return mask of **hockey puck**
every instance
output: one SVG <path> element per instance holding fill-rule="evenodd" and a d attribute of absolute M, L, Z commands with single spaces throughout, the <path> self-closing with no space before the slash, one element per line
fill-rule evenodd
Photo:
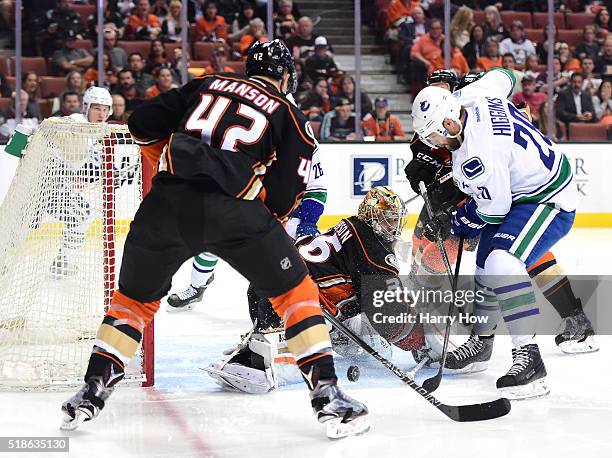
<path fill-rule="evenodd" d="M 358 367 L 358 366 L 353 365 L 348 368 L 347 373 L 347 379 L 352 382 L 357 382 L 360 376 L 360 371 Z"/>

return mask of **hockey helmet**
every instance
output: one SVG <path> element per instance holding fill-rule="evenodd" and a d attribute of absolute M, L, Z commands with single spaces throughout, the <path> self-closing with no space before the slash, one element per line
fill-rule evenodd
<path fill-rule="evenodd" d="M 98 104 L 108 106 L 109 110 L 107 118 L 111 116 L 113 112 L 112 105 L 113 105 L 112 98 L 108 90 L 104 88 L 92 86 L 86 90 L 83 96 L 82 111 L 86 119 L 88 118 L 88 115 L 91 104 Z"/>
<path fill-rule="evenodd" d="M 443 122 L 446 117 L 454 120 L 460 124 L 461 105 L 458 99 L 452 95 L 452 93 L 440 87 L 431 86 L 423 89 L 418 93 L 414 100 L 412 108 L 413 126 L 415 131 L 423 142 L 429 146 L 436 147 L 428 138 L 431 134 L 436 133 L 445 137 L 454 138 L 458 135 L 450 135 L 444 127 Z"/>
<path fill-rule="evenodd" d="M 457 86 L 456 86 L 455 90 L 459 90 L 476 81 L 482 77 L 485 73 L 486 72 L 480 72 L 470 71 L 466 73 L 465 73 L 458 82 Z"/>
<path fill-rule="evenodd" d="M 281 80 L 286 70 L 289 74 L 289 79 L 286 93 L 294 93 L 297 89 L 298 78 L 293 58 L 289 50 L 281 40 L 276 39 L 270 42 L 265 42 L 257 41 L 249 48 L 246 63 L 246 73 L 248 77 L 258 75 L 267 76 L 277 80 Z"/>
<path fill-rule="evenodd" d="M 441 69 L 435 71 L 428 77 L 426 82 L 427 86 L 439 83 L 444 83 L 448 84 L 451 92 L 453 92 L 457 86 L 458 80 L 456 73 L 452 70 Z"/>
<path fill-rule="evenodd" d="M 403 201 L 390 187 L 384 186 L 378 186 L 370 189 L 359 206 L 357 217 L 371 227 L 376 235 L 388 242 L 392 242 L 400 239 L 403 228 L 407 221 L 407 211 Z"/>

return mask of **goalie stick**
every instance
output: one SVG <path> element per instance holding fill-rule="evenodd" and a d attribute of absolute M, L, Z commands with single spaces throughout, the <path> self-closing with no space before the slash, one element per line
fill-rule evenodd
<path fill-rule="evenodd" d="M 464 405 L 457 406 L 444 404 L 438 400 L 427 390 L 419 385 L 403 371 L 376 351 L 352 331 L 344 326 L 341 322 L 322 307 L 322 310 L 327 320 L 343 334 L 368 353 L 394 374 L 401 380 L 449 418 L 458 422 L 480 421 L 493 419 L 504 416 L 510 412 L 511 408 L 510 402 L 505 398 L 500 398 L 493 401 L 478 404 Z"/>

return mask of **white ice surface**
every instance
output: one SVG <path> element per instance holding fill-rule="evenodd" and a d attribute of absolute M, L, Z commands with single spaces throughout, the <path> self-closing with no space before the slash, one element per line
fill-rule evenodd
<path fill-rule="evenodd" d="M 323 427 L 314 421 L 305 387 L 300 384 L 289 385 L 269 395 L 253 396 L 221 392 L 200 368 L 219 358 L 222 350 L 232 345 L 250 325 L 245 296 L 247 282 L 221 262 L 214 283 L 203 300 L 191 313 L 169 314 L 162 308 L 156 317 L 156 383 L 154 388 L 119 387 L 99 417 L 70 434 L 70 453 L 43 456 L 102 457 L 240 457 L 244 456 L 341 458 L 384 457 L 464 457 L 529 458 L 578 456 L 583 457 L 612 457 L 612 406 L 611 357 L 612 337 L 599 336 L 600 352 L 576 356 L 562 355 L 548 335 L 538 337 L 552 391 L 548 397 L 513 403 L 509 416 L 490 421 L 462 424 L 451 421 L 371 360 L 360 362 L 362 376 L 358 383 L 346 382 L 347 363 L 338 359 L 338 374 L 349 393 L 367 404 L 371 413 L 372 430 L 364 436 L 332 442 L 325 438 Z M 71 393 L 0 393 L 0 436 L 60 436 L 60 405 Z M 460 376 L 446 376 L 435 396 L 447 404 L 475 403 L 496 398 L 495 380 L 508 369 L 510 362 L 510 344 L 507 337 L 498 337 L 489 370 L 484 373 Z M 612 231 L 575 230 L 553 250 L 567 273 L 606 274 L 612 270 L 609 260 L 612 249 Z M 186 263 L 176 275 L 173 290 L 179 290 L 188 284 L 190 266 Z M 433 375 L 433 370 L 426 370 L 416 381 Z M 467 269 L 473 258 L 468 255 L 463 262 Z M 401 364 L 410 358 L 395 354 Z M 41 455 L 20 453 L 20 457 Z"/>

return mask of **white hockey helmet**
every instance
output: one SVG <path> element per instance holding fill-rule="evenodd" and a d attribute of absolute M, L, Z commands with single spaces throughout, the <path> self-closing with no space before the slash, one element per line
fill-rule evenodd
<path fill-rule="evenodd" d="M 88 118 L 88 114 L 91 104 L 96 104 L 105 105 L 109 107 L 107 118 L 111 116 L 113 112 L 112 105 L 112 98 L 108 90 L 104 88 L 92 86 L 86 90 L 83 96 L 83 101 L 82 106 L 83 114 L 87 120 Z"/>
<path fill-rule="evenodd" d="M 418 93 L 414 100 L 412 108 L 413 126 L 415 131 L 419 136 L 422 141 L 430 146 L 435 147 L 427 138 L 433 133 L 437 133 L 445 137 L 454 138 L 460 134 L 451 136 L 443 126 L 443 122 L 445 118 L 450 118 L 460 123 L 461 104 L 457 98 L 453 96 L 451 92 L 445 89 L 438 87 L 431 86 L 425 88 Z"/>

